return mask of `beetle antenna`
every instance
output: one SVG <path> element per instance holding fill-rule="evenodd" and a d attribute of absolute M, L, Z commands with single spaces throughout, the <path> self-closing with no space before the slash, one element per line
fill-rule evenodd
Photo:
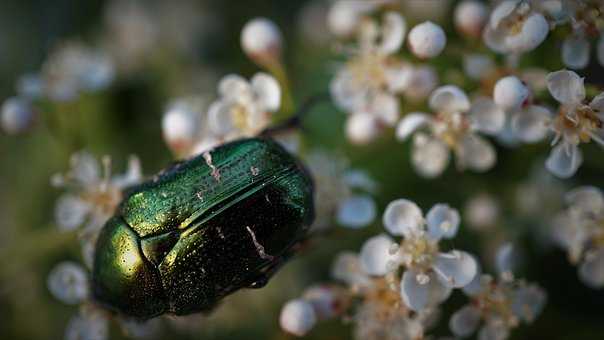
<path fill-rule="evenodd" d="M 281 132 L 296 128 L 300 128 L 304 117 L 309 113 L 314 106 L 322 102 L 330 100 L 330 93 L 318 93 L 308 98 L 294 114 L 294 115 L 286 120 L 266 129 L 259 134 L 262 136 L 270 136 L 281 133 Z"/>

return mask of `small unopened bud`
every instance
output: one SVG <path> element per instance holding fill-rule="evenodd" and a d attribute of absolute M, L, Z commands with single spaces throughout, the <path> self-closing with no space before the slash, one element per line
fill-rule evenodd
<path fill-rule="evenodd" d="M 162 130 L 164 139 L 172 151 L 178 155 L 185 153 L 188 150 L 195 144 L 196 140 L 197 127 L 195 113 L 183 102 L 177 102 L 169 106 L 162 119 Z"/>
<path fill-rule="evenodd" d="M 412 53 L 420 58 L 431 58 L 440 54 L 443 50 L 446 44 L 446 35 L 441 27 L 429 21 L 428 21 L 414 27 L 409 34 L 409 43 Z"/>
<path fill-rule="evenodd" d="M 28 100 L 17 97 L 13 97 L 8 99 L 3 103 L 1 111 L 0 123 L 4 132 L 13 135 L 19 134 L 25 132 L 33 123 L 35 115 L 35 111 Z"/>
<path fill-rule="evenodd" d="M 458 4 L 455 10 L 454 17 L 455 26 L 460 32 L 470 37 L 476 38 L 481 37 L 483 28 L 488 18 L 489 13 L 486 5 L 481 2 L 473 0 L 465 0 Z"/>
<path fill-rule="evenodd" d="M 251 60 L 261 65 L 271 65 L 279 61 L 282 49 L 282 36 L 280 31 L 276 24 L 270 20 L 265 18 L 255 18 L 248 22 L 244 27 L 241 34 L 241 45 L 243 50 Z"/>
<path fill-rule="evenodd" d="M 287 332 L 297 336 L 302 336 L 304 335 L 313 328 L 316 322 L 316 314 L 311 304 L 307 301 L 303 299 L 296 299 L 288 302 L 282 309 L 280 317 L 280 324 L 282 329 Z"/>
<path fill-rule="evenodd" d="M 525 102 L 529 95 L 529 91 L 525 84 L 521 80 L 514 76 L 507 76 L 497 81 L 494 89 L 493 98 L 496 104 L 500 107 L 507 110 L 518 108 Z"/>
<path fill-rule="evenodd" d="M 346 134 L 348 138 L 352 143 L 361 145 L 366 144 L 374 140 L 378 136 L 380 129 L 376 118 L 371 113 L 355 113 L 349 117 L 346 123 Z"/>

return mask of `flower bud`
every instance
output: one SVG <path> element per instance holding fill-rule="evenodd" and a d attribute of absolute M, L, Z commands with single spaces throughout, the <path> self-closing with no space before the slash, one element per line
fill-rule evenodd
<path fill-rule="evenodd" d="M 454 13 L 454 20 L 457 30 L 470 37 L 477 38 L 481 36 L 483 28 L 488 18 L 488 11 L 486 5 L 481 2 L 473 0 L 465 0 L 458 4 Z"/>
<path fill-rule="evenodd" d="M 196 140 L 197 128 L 196 113 L 185 102 L 179 101 L 170 105 L 164 114 L 162 121 L 162 130 L 164 139 L 172 151 L 178 155 L 185 153 L 188 150 L 195 144 Z"/>
<path fill-rule="evenodd" d="M 409 44 L 412 52 L 419 58 L 431 58 L 440 54 L 443 50 L 446 44 L 446 35 L 441 27 L 429 21 L 427 21 L 414 27 L 409 34 Z"/>
<path fill-rule="evenodd" d="M 35 112 L 29 101 L 18 97 L 13 97 L 8 99 L 3 103 L 1 111 L 0 123 L 2 128 L 7 134 L 16 135 L 24 132 L 32 125 L 35 116 Z"/>
<path fill-rule="evenodd" d="M 497 81 L 494 89 L 493 98 L 496 104 L 502 108 L 508 110 L 519 108 L 529 96 L 529 91 L 525 84 L 515 76 L 507 76 Z"/>
<path fill-rule="evenodd" d="M 357 144 L 366 144 L 370 142 L 378 136 L 380 128 L 376 118 L 372 114 L 368 113 L 356 113 L 351 115 L 348 119 L 346 123 L 346 133 L 348 138 L 352 143 Z"/>
<path fill-rule="evenodd" d="M 279 61 L 282 49 L 282 36 L 280 31 L 276 24 L 270 20 L 265 18 L 255 18 L 248 22 L 244 27 L 241 34 L 241 45 L 243 50 L 247 55 L 251 59 L 257 63 L 263 65 L 269 65 Z"/>
<path fill-rule="evenodd" d="M 316 315 L 312 306 L 308 301 L 301 299 L 296 299 L 288 302 L 282 309 L 280 317 L 280 322 L 281 328 L 287 332 L 297 336 L 303 336 L 314 327 L 316 320 Z"/>

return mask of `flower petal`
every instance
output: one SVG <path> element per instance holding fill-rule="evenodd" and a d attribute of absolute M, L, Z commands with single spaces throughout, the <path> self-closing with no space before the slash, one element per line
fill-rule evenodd
<path fill-rule="evenodd" d="M 543 42 L 549 33 L 550 27 L 547 21 L 543 15 L 539 13 L 534 13 L 527 17 L 522 25 L 521 32 L 516 34 L 508 34 L 505 38 L 505 43 L 512 51 L 519 52 L 525 52 L 533 50 Z"/>
<path fill-rule="evenodd" d="M 384 234 L 382 234 L 369 238 L 363 245 L 360 252 L 360 264 L 363 271 L 369 275 L 378 276 L 383 276 L 389 272 L 388 263 L 395 260 L 396 256 L 390 254 L 390 249 L 395 242 L 388 236 Z"/>
<path fill-rule="evenodd" d="M 398 124 L 396 130 L 396 136 L 399 141 L 404 141 L 412 134 L 417 130 L 427 125 L 430 121 L 430 117 L 426 113 L 418 112 L 412 112 L 405 115 Z"/>
<path fill-rule="evenodd" d="M 574 175 L 582 163 L 583 159 L 581 151 L 578 146 L 564 143 L 560 143 L 553 148 L 545 164 L 548 171 L 560 178 L 568 178 Z"/>
<path fill-rule="evenodd" d="M 480 172 L 486 171 L 492 168 L 496 162 L 496 153 L 494 148 L 489 141 L 475 134 L 470 134 L 465 137 L 457 151 L 457 160 L 462 168 L 468 168 Z"/>
<path fill-rule="evenodd" d="M 482 132 L 490 134 L 495 134 L 499 132 L 504 128 L 506 121 L 506 113 L 494 103 L 494 101 L 486 97 L 478 97 L 472 104 L 469 114 L 477 129 Z"/>
<path fill-rule="evenodd" d="M 436 112 L 448 113 L 467 112 L 470 108 L 470 103 L 468 97 L 462 89 L 454 85 L 447 85 L 437 88 L 431 95 L 429 101 L 430 108 Z"/>
<path fill-rule="evenodd" d="M 472 305 L 466 305 L 452 315 L 449 321 L 449 327 L 451 331 L 455 336 L 460 337 L 465 337 L 469 336 L 476 331 L 480 322 L 481 318 L 481 314 L 479 309 Z"/>
<path fill-rule="evenodd" d="M 555 99 L 561 103 L 568 104 L 577 104 L 584 100 L 586 95 L 585 92 L 584 79 L 572 71 L 564 70 L 549 73 L 546 78 L 548 90 Z"/>
<path fill-rule="evenodd" d="M 477 264 L 473 256 L 465 252 L 455 250 L 448 253 L 439 253 L 436 257 L 433 267 L 439 278 L 444 285 L 453 288 L 460 288 L 470 283 L 476 275 L 477 271 Z"/>
<path fill-rule="evenodd" d="M 425 274 L 411 269 L 405 271 L 403 274 L 401 284 L 401 295 L 404 302 L 412 311 L 420 311 L 424 309 L 435 305 L 447 299 L 450 293 L 450 289 L 442 285 L 436 278 L 434 273 Z M 419 277 L 423 277 L 427 274 L 427 282 L 420 283 Z"/>
<path fill-rule="evenodd" d="M 279 84 L 275 78 L 265 73 L 256 73 L 251 80 L 251 86 L 256 96 L 260 111 L 276 112 L 280 108 L 281 102 L 281 90 Z"/>
<path fill-rule="evenodd" d="M 446 168 L 449 162 L 450 156 L 449 148 L 440 139 L 432 138 L 424 134 L 416 133 L 413 140 L 412 157 L 412 164 L 419 175 L 428 178 L 433 178 L 439 176 Z"/>
<path fill-rule="evenodd" d="M 74 230 L 82 225 L 91 209 L 90 205 L 76 196 L 68 194 L 64 194 L 58 199 L 55 208 L 55 220 L 60 230 L 65 231 L 69 231 Z"/>
<path fill-rule="evenodd" d="M 346 125 L 346 134 L 349 141 L 355 144 L 361 145 L 370 143 L 372 141 L 379 135 L 380 129 L 376 116 L 369 113 L 354 113 L 347 118 Z"/>
<path fill-rule="evenodd" d="M 381 43 L 379 48 L 383 53 L 388 54 L 394 53 L 399 50 L 405 38 L 407 27 L 405 19 L 397 12 L 388 12 L 384 14 L 383 20 L 382 37 Z"/>
<path fill-rule="evenodd" d="M 579 276 L 582 281 L 587 285 L 594 289 L 598 289 L 604 287 L 604 248 L 600 248 L 598 249 L 587 253 L 585 256 L 584 262 L 580 265 L 579 270 Z"/>
<path fill-rule="evenodd" d="M 434 239 L 448 238 L 452 238 L 456 235 L 460 221 L 460 216 L 457 210 L 452 208 L 446 204 L 437 204 L 431 208 L 426 217 L 429 235 Z"/>
<path fill-rule="evenodd" d="M 283 308 L 280 315 L 280 325 L 282 329 L 297 336 L 302 336 L 309 332 L 313 328 L 317 321 L 316 314 L 311 304 L 304 299 L 296 299 L 288 302 Z"/>
<path fill-rule="evenodd" d="M 220 81 L 218 85 L 218 93 L 222 96 L 226 98 L 236 98 L 242 95 L 248 96 L 251 90 L 249 84 L 246 79 L 236 74 L 230 74 L 223 77 Z"/>
<path fill-rule="evenodd" d="M 338 224 L 347 227 L 355 229 L 364 227 L 370 224 L 376 218 L 376 207 L 374 199 L 370 196 L 366 195 L 357 195 L 349 198 L 340 203 L 338 208 L 337 217 Z"/>
<path fill-rule="evenodd" d="M 342 252 L 337 255 L 333 263 L 331 270 L 331 276 L 335 279 L 346 283 L 350 285 L 366 285 L 370 284 L 369 278 L 361 267 L 360 258 L 355 252 Z"/>
<path fill-rule="evenodd" d="M 600 93 L 600 94 L 593 98 L 589 105 L 591 108 L 597 111 L 602 114 L 603 112 L 604 114 L 604 92 Z"/>
<path fill-rule="evenodd" d="M 220 100 L 217 100 L 209 106 L 207 114 L 207 123 L 211 133 L 220 136 L 224 136 L 235 129 L 232 121 L 231 112 L 230 112 L 232 107 L 228 104 Z"/>
<path fill-rule="evenodd" d="M 533 143 L 538 142 L 545 138 L 549 130 L 548 122 L 551 120 L 551 112 L 546 108 L 541 106 L 533 105 L 526 109 L 516 112 L 513 116 L 511 122 L 511 127 L 516 137 L 521 141 L 527 143 Z"/>
<path fill-rule="evenodd" d="M 567 38 L 563 41 L 562 48 L 562 60 L 564 65 L 572 69 L 583 69 L 588 65 L 590 56 L 590 45 L 583 35 L 575 35 Z"/>
<path fill-rule="evenodd" d="M 410 233 L 416 230 L 421 230 L 423 227 L 424 221 L 421 209 L 412 201 L 405 199 L 397 199 L 388 204 L 383 216 L 383 223 L 386 229 L 390 234 L 400 236 L 408 235 Z"/>

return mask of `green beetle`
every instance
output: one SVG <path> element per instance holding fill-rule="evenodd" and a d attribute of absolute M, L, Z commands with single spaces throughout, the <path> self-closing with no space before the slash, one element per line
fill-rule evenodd
<path fill-rule="evenodd" d="M 187 161 L 175 165 L 127 193 L 114 216 L 104 226 L 97 241 L 92 279 L 94 299 L 111 310 L 136 318 L 146 319 L 166 313 L 181 315 L 210 310 L 225 296 L 243 287 L 261 287 L 288 257 L 293 254 L 305 236 L 314 218 L 313 186 L 310 176 L 298 160 L 270 138 L 254 138 L 235 141 L 216 148 Z"/>

